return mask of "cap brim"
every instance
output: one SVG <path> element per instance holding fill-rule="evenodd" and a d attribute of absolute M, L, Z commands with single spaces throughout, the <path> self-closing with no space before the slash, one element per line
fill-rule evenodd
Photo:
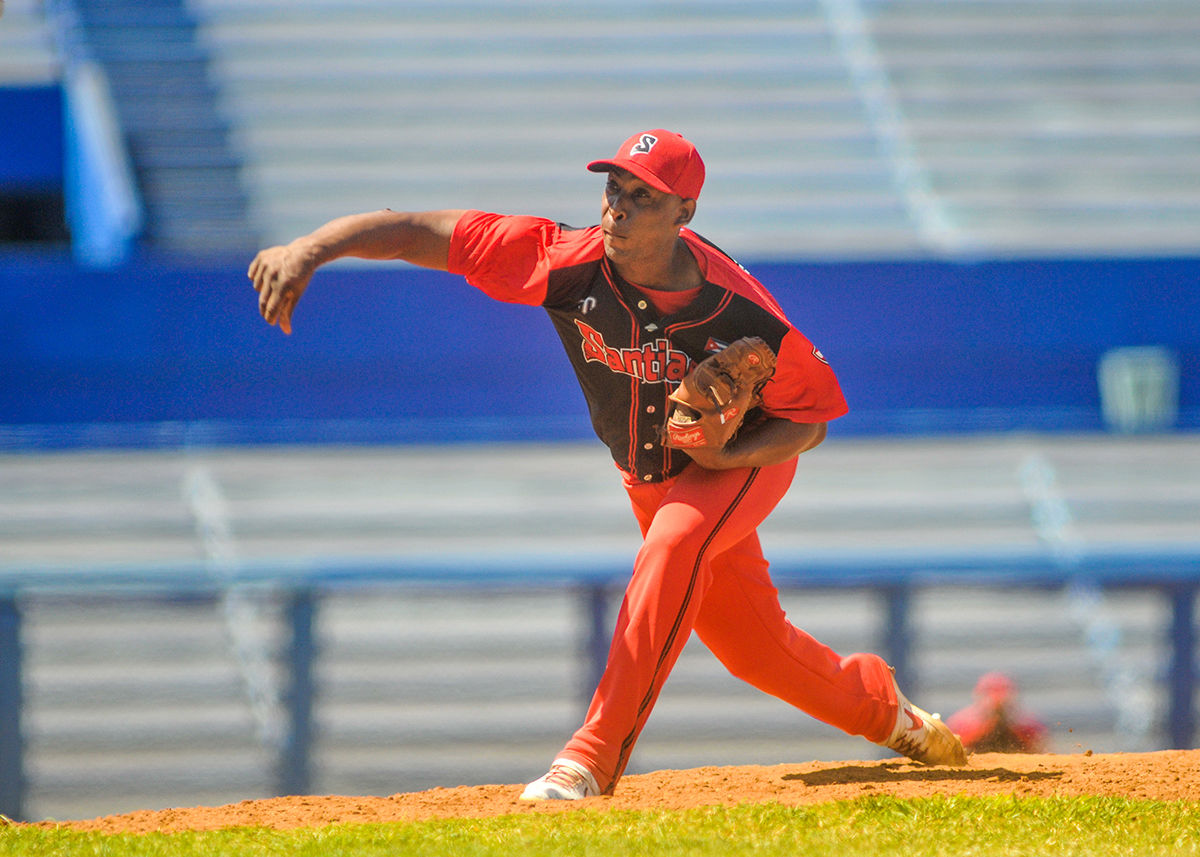
<path fill-rule="evenodd" d="M 587 164 L 587 170 L 594 172 L 609 172 L 614 166 L 629 172 L 653 187 L 663 192 L 674 195 L 675 191 L 669 187 L 660 179 L 635 161 L 598 160 Z"/>

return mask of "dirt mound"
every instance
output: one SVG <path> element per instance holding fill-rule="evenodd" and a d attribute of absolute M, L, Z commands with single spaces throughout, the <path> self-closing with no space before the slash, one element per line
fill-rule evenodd
<path fill-rule="evenodd" d="M 341 823 L 401 822 L 437 818 L 494 816 L 503 814 L 625 809 L 682 809 L 703 806 L 766 802 L 795 806 L 874 795 L 917 797 L 937 795 L 1108 795 L 1161 800 L 1200 800 L 1200 750 L 1130 754 L 1078 755 L 1018 755 L 984 754 L 972 756 L 967 768 L 928 767 L 897 760 L 857 762 L 818 762 L 772 766 L 710 767 L 624 777 L 614 796 L 593 798 L 577 803 L 527 803 L 519 800 L 522 785 L 490 785 L 450 788 L 380 797 L 305 796 L 256 800 L 215 808 L 201 807 L 139 812 L 59 825 L 104 833 L 203 830 L 243 825 L 281 829 Z"/>

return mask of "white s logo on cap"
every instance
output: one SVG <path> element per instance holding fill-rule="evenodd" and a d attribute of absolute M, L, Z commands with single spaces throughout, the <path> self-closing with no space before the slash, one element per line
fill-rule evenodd
<path fill-rule="evenodd" d="M 648 134 L 643 134 L 638 143 L 633 146 L 630 151 L 630 156 L 641 154 L 649 154 L 653 147 L 658 141 L 655 136 Z"/>

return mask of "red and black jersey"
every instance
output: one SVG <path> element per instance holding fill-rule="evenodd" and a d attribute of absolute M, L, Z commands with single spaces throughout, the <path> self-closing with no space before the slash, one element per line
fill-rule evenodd
<path fill-rule="evenodd" d="M 760 336 L 777 354 L 776 373 L 762 391 L 764 414 L 800 422 L 824 422 L 842 415 L 848 410 L 835 376 L 819 351 L 790 324 L 767 289 L 727 255 L 685 228 L 681 234 L 698 261 L 704 282 L 694 300 L 676 312 L 662 316 L 644 291 L 624 281 L 607 261 L 599 226 L 577 231 L 541 218 L 497 215 L 472 210 L 458 221 L 451 242 L 448 268 L 496 300 L 543 306 L 557 329 L 582 388 L 596 434 L 608 446 L 617 465 L 633 479 L 654 483 L 677 475 L 691 460 L 684 452 L 664 447 L 661 436 L 670 393 L 694 364 L 743 336 Z"/>

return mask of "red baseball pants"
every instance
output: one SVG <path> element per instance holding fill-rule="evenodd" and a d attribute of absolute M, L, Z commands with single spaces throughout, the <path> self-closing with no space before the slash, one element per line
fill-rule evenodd
<path fill-rule="evenodd" d="M 769 576 L 756 530 L 789 488 L 797 466 L 796 459 L 772 467 L 711 471 L 692 465 L 673 480 L 656 484 L 625 484 L 644 537 L 620 611 L 606 667 L 584 722 L 559 755 L 580 762 L 593 772 L 603 792 L 610 795 L 624 772 L 636 741 L 673 666 L 693 630 L 732 674 L 829 724 L 877 743 L 887 740 L 895 723 L 897 703 L 890 669 L 878 655 L 856 654 L 844 658 L 788 622 Z"/>

